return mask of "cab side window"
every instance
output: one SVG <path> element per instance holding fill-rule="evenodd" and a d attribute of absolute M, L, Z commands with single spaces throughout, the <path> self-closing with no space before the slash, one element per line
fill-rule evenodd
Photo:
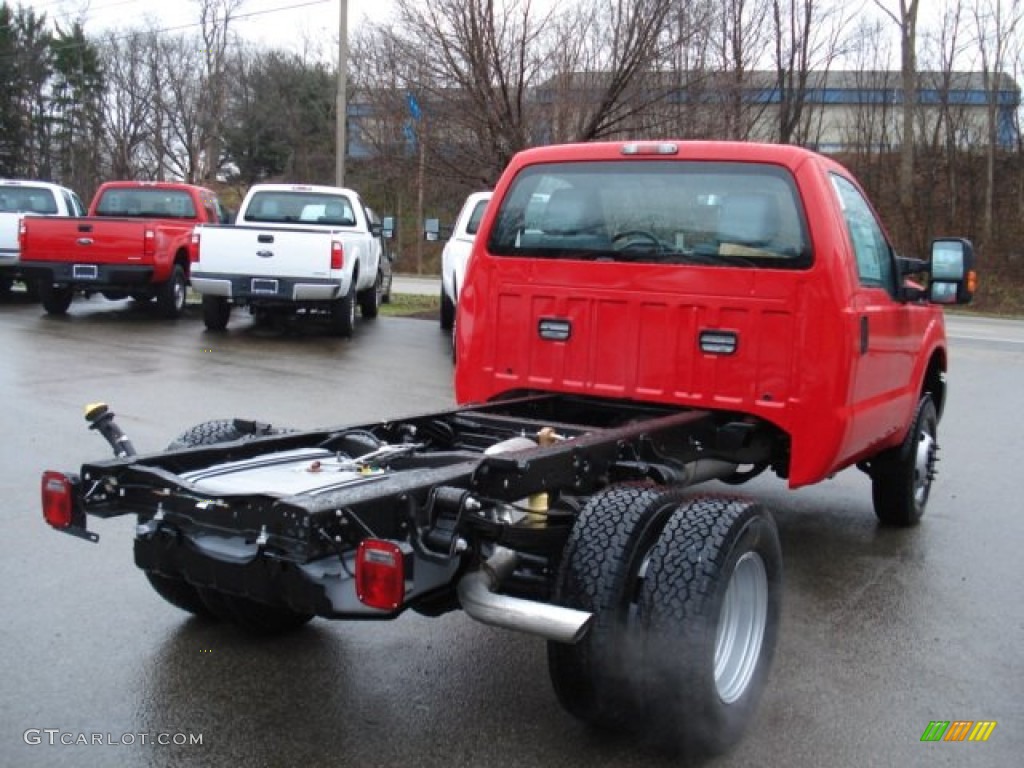
<path fill-rule="evenodd" d="M 860 192 L 849 180 L 837 175 L 832 175 L 832 182 L 838 196 L 856 259 L 859 277 L 862 285 L 883 288 L 895 297 L 896 287 L 893 252 L 872 210 Z"/>

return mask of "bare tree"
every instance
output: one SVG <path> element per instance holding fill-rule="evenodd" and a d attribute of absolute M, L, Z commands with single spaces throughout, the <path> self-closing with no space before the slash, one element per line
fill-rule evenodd
<path fill-rule="evenodd" d="M 953 100 L 954 89 L 960 84 L 956 70 L 957 62 L 961 60 L 965 49 L 962 26 L 962 4 L 957 0 L 946 4 L 938 28 L 925 38 L 929 41 L 924 50 L 931 52 L 929 59 L 932 63 L 927 68 L 931 73 L 931 82 L 925 84 L 937 94 L 937 112 L 931 122 L 927 120 L 925 111 L 921 110 L 919 135 L 933 158 L 941 157 L 945 172 L 945 189 L 947 200 L 946 219 L 951 223 L 956 222 L 959 215 L 959 148 L 964 142 L 969 129 L 965 107 L 960 100 Z M 924 221 L 933 221 L 936 217 L 926 216 Z"/>
<path fill-rule="evenodd" d="M 203 156 L 206 146 L 208 120 L 204 102 L 208 97 L 202 80 L 194 75 L 202 70 L 204 56 L 199 39 L 185 35 L 174 36 L 162 35 L 157 38 L 150 51 L 154 82 L 159 84 L 159 97 L 154 114 L 154 141 L 157 151 L 157 167 L 153 169 L 158 178 L 168 176 L 197 184 L 204 176 Z"/>
<path fill-rule="evenodd" d="M 422 106 L 421 120 L 445 127 L 447 152 L 433 154 L 434 161 L 451 172 L 495 178 L 514 153 L 529 144 L 532 105 L 528 101 L 529 88 L 538 82 L 543 54 L 535 48 L 546 18 L 533 12 L 529 0 L 510 0 L 506 4 L 485 0 L 439 0 L 426 4 L 412 0 L 398 0 L 396 5 L 407 62 L 404 87 Z"/>
<path fill-rule="evenodd" d="M 902 135 L 900 159 L 900 203 L 905 213 L 909 211 L 913 203 L 914 179 L 914 112 L 917 102 L 917 73 L 916 54 L 917 24 L 919 0 L 899 0 L 898 13 L 890 9 L 883 0 L 874 0 L 875 4 L 898 26 L 900 38 L 901 65 L 902 117 Z"/>
<path fill-rule="evenodd" d="M 987 243 L 992 239 L 995 211 L 996 187 L 996 160 L 1000 142 L 1000 100 L 1005 87 L 1004 70 L 1015 57 L 1013 47 L 1018 44 L 1015 38 L 1020 27 L 1024 13 L 1020 0 L 976 0 L 972 8 L 972 13 L 986 96 L 986 127 L 987 131 L 985 201 L 983 216 L 983 242 Z"/>
<path fill-rule="evenodd" d="M 891 176 L 888 168 L 883 168 L 879 162 L 881 155 L 889 152 L 895 142 L 892 133 L 894 101 L 890 96 L 898 84 L 891 79 L 886 67 L 890 54 L 888 39 L 883 33 L 882 23 L 879 19 L 864 20 L 859 24 L 851 38 L 850 60 L 852 65 L 849 75 L 850 83 L 858 94 L 880 94 L 881 98 L 859 99 L 849 112 L 850 118 L 840 127 L 843 140 L 860 169 L 859 178 L 874 199 L 883 199 L 882 188 Z"/>
<path fill-rule="evenodd" d="M 562 60 L 571 67 L 552 74 L 561 89 L 575 104 L 575 126 L 570 141 L 590 141 L 634 133 L 637 124 L 678 85 L 657 68 L 672 48 L 685 44 L 686 40 L 676 37 L 675 1 L 671 0 L 613 0 L 583 0 L 565 19 L 568 25 L 553 43 L 564 50 L 574 46 L 576 61 Z M 660 124 L 652 124 L 647 120 L 647 130 L 659 131 Z"/>
<path fill-rule="evenodd" d="M 834 61 L 840 53 L 840 43 L 848 12 L 840 6 L 829 7 L 821 0 L 772 0 L 772 18 L 776 42 L 775 51 L 775 86 L 778 97 L 778 140 L 783 143 L 808 144 L 812 131 L 812 115 L 808 109 L 809 83 L 813 72 L 823 86 Z"/>
<path fill-rule="evenodd" d="M 431 154 L 431 161 L 455 174 L 494 180 L 514 153 L 531 144 L 573 140 L 584 141 L 606 138 L 632 131 L 651 106 L 663 99 L 669 80 L 656 69 L 675 40 L 669 34 L 669 18 L 677 0 L 588 0 L 537 13 L 529 0 L 438 0 L 427 5 L 411 0 L 397 0 L 399 28 L 408 66 L 406 88 L 420 99 L 424 109 L 422 129 L 432 122 L 446 151 Z"/>
<path fill-rule="evenodd" d="M 760 83 L 752 82 L 752 71 L 772 38 L 773 30 L 770 23 L 773 6 L 769 0 L 728 0 L 719 5 L 717 22 L 718 32 L 715 38 L 718 49 L 718 58 L 723 74 L 718 80 L 718 92 L 726 104 L 722 119 L 720 134 L 723 138 L 748 139 L 769 98 L 756 98 L 760 90 L 762 96 L 767 97 L 769 89 L 759 89 Z"/>
<path fill-rule="evenodd" d="M 153 160 L 152 148 L 154 103 L 153 96 L 156 90 L 150 80 L 150 72 L 146 59 L 146 53 L 152 33 L 134 29 L 125 34 L 108 32 L 102 42 L 101 51 L 107 82 L 105 108 L 103 112 L 104 150 L 109 175 L 116 179 L 136 179 Z"/>
<path fill-rule="evenodd" d="M 205 153 L 199 176 L 208 182 L 215 179 L 221 163 L 221 149 L 226 107 L 226 94 L 229 45 L 232 41 L 230 26 L 244 0 L 196 0 L 199 7 L 200 33 L 202 40 L 203 66 L 205 97 L 202 101 L 203 117 L 202 125 Z"/>
<path fill-rule="evenodd" d="M 661 106 L 668 118 L 665 124 L 666 134 L 683 138 L 703 138 L 722 135 L 718 124 L 718 112 L 710 105 L 716 93 L 716 74 L 721 67 L 717 57 L 718 48 L 715 43 L 716 26 L 713 21 L 721 6 L 716 0 L 694 0 L 677 3 L 671 12 L 666 27 L 666 36 L 670 44 L 665 46 L 665 59 L 657 68 L 669 71 L 671 89 L 666 94 L 666 102 Z"/>

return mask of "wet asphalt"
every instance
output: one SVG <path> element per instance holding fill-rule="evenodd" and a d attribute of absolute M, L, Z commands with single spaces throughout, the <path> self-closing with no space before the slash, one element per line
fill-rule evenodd
<path fill-rule="evenodd" d="M 106 400 L 139 450 L 160 449 L 183 429 L 204 420 L 237 416 L 302 428 L 365 421 L 453 406 L 449 345 L 434 321 L 384 317 L 360 325 L 353 340 L 335 339 L 309 329 L 263 330 L 237 312 L 226 334 L 206 334 L 194 308 L 174 323 L 125 302 L 76 301 L 68 318 L 45 317 L 40 307 L 17 301 L 0 305 L 0 652 L 0 766 L 553 766 L 682 766 L 643 746 L 589 731 L 561 710 L 548 684 L 544 642 L 477 624 L 459 612 L 432 620 L 409 613 L 390 623 L 315 622 L 293 636 L 254 641 L 229 627 L 191 619 L 156 597 L 132 562 L 130 519 L 90 521 L 102 538 L 97 545 L 51 531 L 39 516 L 38 477 L 45 468 L 75 470 L 84 461 L 107 457 L 106 443 L 86 429 L 81 410 L 87 402 Z M 710 766 L 1019 766 L 1024 744 L 1024 510 L 1021 459 L 1024 454 L 1024 323 L 952 317 L 949 403 L 940 429 L 941 465 L 925 520 L 915 530 L 883 530 L 874 522 L 868 479 L 852 469 L 820 485 L 792 492 L 775 478 L 760 478 L 739 490 L 770 505 L 780 528 L 786 565 L 782 628 L 768 687 L 747 737 Z M 996 720 L 988 743 L 921 743 L 921 735 L 932 720 Z"/>

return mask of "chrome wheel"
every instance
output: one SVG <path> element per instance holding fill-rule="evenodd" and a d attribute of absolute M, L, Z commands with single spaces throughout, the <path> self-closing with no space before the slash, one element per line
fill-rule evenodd
<path fill-rule="evenodd" d="M 739 699 L 747 689 L 756 671 L 764 639 L 768 613 L 768 585 L 765 564 L 756 552 L 751 551 L 744 554 L 737 562 L 729 582 L 720 613 L 717 627 L 714 660 L 714 675 L 717 692 L 723 703 L 730 704 Z"/>
<path fill-rule="evenodd" d="M 934 468 L 937 444 L 934 436 L 926 431 L 922 431 L 918 440 L 914 472 L 914 499 L 916 504 L 923 508 L 927 501 L 934 473 Z"/>

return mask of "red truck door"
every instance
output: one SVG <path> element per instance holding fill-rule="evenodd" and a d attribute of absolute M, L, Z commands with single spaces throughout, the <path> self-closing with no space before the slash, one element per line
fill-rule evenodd
<path fill-rule="evenodd" d="M 925 329 L 915 327 L 926 319 L 912 304 L 898 299 L 899 277 L 894 253 L 873 210 L 857 186 L 845 177 L 833 172 L 831 179 L 838 197 L 856 264 L 857 280 L 850 309 L 856 359 L 853 372 L 851 407 L 853 411 L 844 453 L 848 457 L 856 455 L 886 439 L 905 426 L 916 399 L 913 375 L 918 353 L 917 345 Z"/>

